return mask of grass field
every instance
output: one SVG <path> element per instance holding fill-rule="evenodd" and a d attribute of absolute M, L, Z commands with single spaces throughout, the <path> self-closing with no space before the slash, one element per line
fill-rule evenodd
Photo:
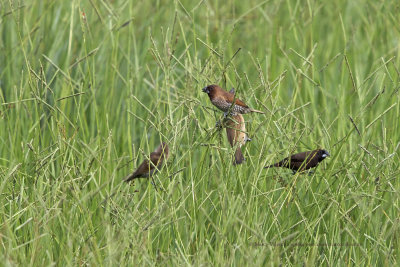
<path fill-rule="evenodd" d="M 3 266 L 57 266 L 180 265 L 212 266 L 313 265 L 333 266 L 342 265 L 399 266 L 400 194 L 400 104 L 400 5 L 398 1 L 297 1 L 293 0 L 247 1 L 126 1 L 112 0 L 30 1 L 2 0 L 0 5 L 0 261 Z M 265 111 L 266 115 L 246 114 L 247 129 L 252 141 L 244 147 L 245 163 L 236 167 L 231 164 L 234 150 L 229 146 L 224 130 L 218 130 L 214 124 L 223 116 L 200 89 L 213 82 L 227 89 L 235 87 L 239 97 L 252 107 Z M 326 148 L 332 154 L 311 174 L 292 174 L 291 170 L 262 168 L 294 152 L 319 148 Z M 121 182 L 163 140 L 170 145 L 170 158 L 161 172 L 154 176 L 155 186 L 148 180 L 140 180 L 131 185 Z"/>

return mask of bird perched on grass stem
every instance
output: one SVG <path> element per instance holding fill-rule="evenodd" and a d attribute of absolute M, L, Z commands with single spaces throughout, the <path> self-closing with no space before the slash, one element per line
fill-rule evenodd
<path fill-rule="evenodd" d="M 210 85 L 203 88 L 202 91 L 208 94 L 209 98 L 213 105 L 214 105 L 219 109 L 226 113 L 229 111 L 234 115 L 237 113 L 244 114 L 252 112 L 264 114 L 264 112 L 250 108 L 244 102 L 239 99 L 235 98 L 235 94 L 231 92 L 227 92 L 217 85 Z"/>
<path fill-rule="evenodd" d="M 322 149 L 318 149 L 316 150 L 303 152 L 292 155 L 274 164 L 265 167 L 265 168 L 278 167 L 284 167 L 293 170 L 293 172 L 301 172 L 317 166 L 323 160 L 331 155 L 326 150 Z"/>
<path fill-rule="evenodd" d="M 242 115 L 240 114 L 235 114 L 237 115 L 230 116 L 225 118 L 223 123 L 226 128 L 226 132 L 228 140 L 231 146 L 234 147 L 236 146 L 234 165 L 239 164 L 240 164 L 244 161 L 244 157 L 242 153 L 241 146 L 245 144 L 246 142 L 252 140 L 247 136 L 246 131 L 246 129 L 244 119 Z"/>
<path fill-rule="evenodd" d="M 164 141 L 155 151 L 151 153 L 149 159 L 151 160 L 146 159 L 142 162 L 135 172 L 125 178 L 125 182 L 128 182 L 138 178 L 146 178 L 152 175 L 157 169 L 160 170 L 164 161 L 168 159 L 168 146 Z"/>

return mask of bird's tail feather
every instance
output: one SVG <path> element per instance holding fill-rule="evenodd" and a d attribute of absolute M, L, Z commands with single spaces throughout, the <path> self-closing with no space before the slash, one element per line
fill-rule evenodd
<path fill-rule="evenodd" d="M 123 179 L 125 182 L 129 182 L 133 180 L 138 178 L 136 172 L 133 173 L 127 176 Z"/>
<path fill-rule="evenodd" d="M 235 155 L 234 165 L 240 164 L 243 163 L 243 162 L 245 159 L 243 155 L 240 147 L 239 146 L 236 150 Z"/>
<path fill-rule="evenodd" d="M 128 175 L 128 176 L 124 178 L 124 182 L 129 182 L 133 180 L 134 179 L 133 175 Z"/>

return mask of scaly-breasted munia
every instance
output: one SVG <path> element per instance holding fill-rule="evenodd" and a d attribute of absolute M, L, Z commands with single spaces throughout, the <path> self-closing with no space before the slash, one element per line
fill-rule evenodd
<path fill-rule="evenodd" d="M 239 164 L 240 164 L 244 161 L 244 157 L 242 153 L 241 146 L 245 144 L 246 142 L 252 140 L 247 136 L 246 131 L 246 129 L 244 119 L 242 115 L 240 114 L 234 114 L 236 115 L 229 116 L 225 118 L 223 124 L 226 128 L 226 132 L 227 136 L 229 142 L 232 147 L 236 147 L 234 165 Z"/>
<path fill-rule="evenodd" d="M 237 113 L 242 114 L 250 113 L 251 112 L 260 113 L 264 114 L 264 112 L 253 109 L 247 106 L 244 102 L 239 99 L 235 98 L 235 94 L 224 90 L 217 85 L 209 85 L 201 90 L 206 93 L 207 93 L 213 105 L 214 105 L 219 109 L 226 113 L 230 110 L 233 115 Z M 235 103 L 233 106 L 231 105 L 235 99 Z"/>
<path fill-rule="evenodd" d="M 125 180 L 127 182 L 137 178 L 144 178 L 148 177 L 154 173 L 157 169 L 160 170 L 164 161 L 168 159 L 168 146 L 164 141 L 155 151 L 151 153 L 149 159 L 151 160 L 146 159 L 143 161 L 134 173 L 126 177 Z"/>
<path fill-rule="evenodd" d="M 283 167 L 288 168 L 296 172 L 300 171 L 299 172 L 312 168 L 316 167 L 320 162 L 330 155 L 326 150 L 322 149 L 318 149 L 316 150 L 310 151 L 294 154 L 274 164 L 265 167 L 265 168 L 278 167 Z"/>

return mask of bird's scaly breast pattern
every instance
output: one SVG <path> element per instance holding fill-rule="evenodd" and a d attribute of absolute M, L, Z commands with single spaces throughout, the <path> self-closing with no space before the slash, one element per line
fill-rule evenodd
<path fill-rule="evenodd" d="M 216 98 L 211 101 L 211 102 L 220 109 L 225 112 L 229 110 L 229 108 L 231 105 L 230 103 L 226 102 L 226 101 L 219 98 Z"/>
<path fill-rule="evenodd" d="M 235 104 L 233 108 L 233 111 L 236 112 L 244 114 L 247 113 L 245 108 L 244 108 L 240 106 Z"/>
<path fill-rule="evenodd" d="M 225 112 L 227 112 L 231 106 L 233 104 L 219 98 L 216 98 L 211 101 L 213 104 L 221 110 Z M 231 111 L 233 114 L 238 113 L 247 113 L 245 109 L 245 108 L 235 104 L 232 108 Z"/>

